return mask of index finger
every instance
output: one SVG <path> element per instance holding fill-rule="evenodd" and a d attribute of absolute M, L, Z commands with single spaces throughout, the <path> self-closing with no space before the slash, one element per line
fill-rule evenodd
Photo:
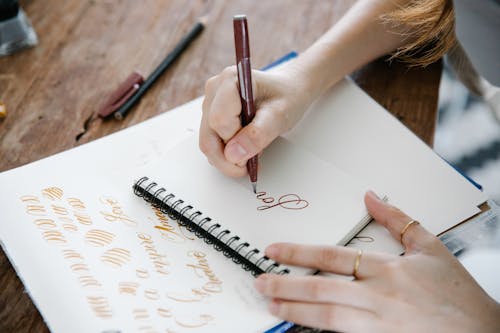
<path fill-rule="evenodd" d="M 201 150 L 206 156 L 209 162 L 226 175 L 233 177 L 240 177 L 246 175 L 246 170 L 244 167 L 236 165 L 226 160 L 223 152 L 224 150 L 224 144 L 219 136 L 211 129 L 209 127 L 206 120 L 206 112 L 202 116 L 202 121 L 200 126 L 199 141 L 199 145 Z"/>
<path fill-rule="evenodd" d="M 428 250 L 432 250 L 437 244 L 441 244 L 437 237 L 436 237 L 429 232 L 419 223 L 412 223 L 417 222 L 397 208 L 379 199 L 374 192 L 370 191 L 365 194 L 365 204 L 370 215 L 374 218 L 376 222 L 383 225 L 391 234 L 396 240 L 400 241 L 405 248 L 407 253 L 413 253 Z"/>
<path fill-rule="evenodd" d="M 394 256 L 378 253 L 362 252 L 360 256 L 358 251 L 354 249 L 340 246 L 327 246 L 309 245 L 286 243 L 276 243 L 267 247 L 265 252 L 267 256 L 280 263 L 317 269 L 322 271 L 351 276 L 356 273 L 356 279 L 362 279 L 377 275 L 385 262 L 394 259 Z M 355 272 L 356 261 L 359 261 L 358 266 Z"/>

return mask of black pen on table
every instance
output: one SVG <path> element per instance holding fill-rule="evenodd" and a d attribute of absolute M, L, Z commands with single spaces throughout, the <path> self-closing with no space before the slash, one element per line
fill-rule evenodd
<path fill-rule="evenodd" d="M 251 71 L 249 39 L 246 15 L 235 15 L 233 18 L 233 25 L 236 56 L 236 64 L 238 76 L 240 98 L 241 100 L 242 110 L 240 115 L 241 123 L 243 127 L 249 124 L 253 119 L 255 115 L 255 106 L 253 97 Z M 256 155 L 248 160 L 246 165 L 254 193 L 256 193 L 258 166 L 258 156 Z"/>
<path fill-rule="evenodd" d="M 182 53 L 190 44 L 204 29 L 207 18 L 202 16 L 194 26 L 157 67 L 141 85 L 135 85 L 131 89 L 137 90 L 127 99 L 123 103 L 117 110 L 113 112 L 115 119 L 122 120 L 131 109 L 161 75 Z"/>

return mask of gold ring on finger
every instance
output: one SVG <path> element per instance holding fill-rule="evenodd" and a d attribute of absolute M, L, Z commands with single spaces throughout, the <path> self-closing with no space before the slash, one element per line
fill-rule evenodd
<path fill-rule="evenodd" d="M 400 240 L 402 244 L 403 240 L 404 235 L 407 231 L 412 225 L 418 225 L 419 223 L 419 222 L 415 220 L 412 220 L 408 222 L 402 230 L 400 234 Z"/>
<path fill-rule="evenodd" d="M 357 252 L 357 254 L 354 263 L 353 272 L 352 274 L 356 280 L 357 279 L 359 278 L 357 276 L 360 263 L 361 258 L 363 253 L 363 251 L 359 249 Z"/>

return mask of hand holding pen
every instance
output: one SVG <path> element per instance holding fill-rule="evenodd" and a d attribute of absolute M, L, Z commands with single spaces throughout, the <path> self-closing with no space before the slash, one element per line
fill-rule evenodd
<path fill-rule="evenodd" d="M 243 103 L 240 97 L 240 87 L 236 65 L 228 67 L 219 74 L 209 79 L 205 86 L 205 98 L 203 104 L 203 113 L 200 128 L 200 148 L 206 156 L 209 162 L 226 175 L 233 177 L 241 177 L 247 174 L 247 160 L 260 153 L 277 137 L 294 126 L 300 119 L 312 101 L 310 97 L 304 93 L 304 80 L 298 77 L 294 59 L 267 72 L 252 69 L 251 74 L 252 87 L 255 116 L 248 125 L 242 125 L 240 115 L 243 110 Z"/>

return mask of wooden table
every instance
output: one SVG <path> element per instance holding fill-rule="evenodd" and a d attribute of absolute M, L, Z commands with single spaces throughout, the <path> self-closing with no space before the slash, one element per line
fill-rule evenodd
<path fill-rule="evenodd" d="M 265 3 L 241 0 L 224 1 L 146 0 L 91 0 L 71 1 L 55 0 L 35 1 L 20 1 L 39 35 L 39 46 L 11 56 L 0 58 L 0 100 L 5 103 L 9 111 L 8 117 L 0 122 L 0 171 L 8 170 L 96 139 L 137 123 L 175 107 L 203 94 L 204 81 L 234 62 L 232 14 L 247 13 L 252 42 L 252 65 L 258 69 L 292 50 L 302 51 L 339 19 L 354 1 L 297 1 L 277 0 Z M 423 69 L 409 70 L 400 64 L 377 60 L 353 74 L 355 81 L 371 96 L 394 114 L 423 140 L 431 146 L 435 128 L 438 91 L 441 69 L 440 62 Z M 103 121 L 93 116 L 111 91 L 135 69 L 147 76 L 199 17 L 209 14 L 209 22 L 205 31 L 170 70 L 164 74 L 124 121 Z M 4 253 L 0 251 L 0 332 L 48 332 L 47 328 L 16 275 Z M 286 7 L 286 20 L 283 12 Z"/>

